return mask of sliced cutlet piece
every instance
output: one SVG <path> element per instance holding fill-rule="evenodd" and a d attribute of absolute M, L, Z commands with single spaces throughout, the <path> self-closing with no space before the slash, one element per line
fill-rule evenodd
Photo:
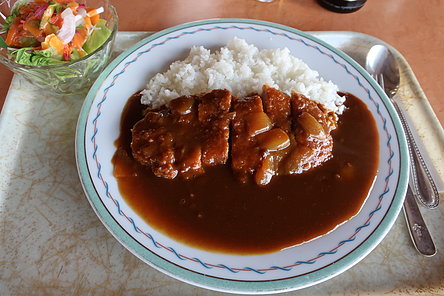
<path fill-rule="evenodd" d="M 294 118 L 301 115 L 304 112 L 311 114 L 321 125 L 327 135 L 337 127 L 338 117 L 335 112 L 328 109 L 322 104 L 313 100 L 309 99 L 303 95 L 293 91 L 291 96 L 291 100 L 292 116 Z"/>
<path fill-rule="evenodd" d="M 278 175 L 280 172 L 279 168 L 282 160 L 295 145 L 295 141 L 291 131 L 291 111 L 290 96 L 274 88 L 264 85 L 262 97 L 263 96 L 265 111 L 270 121 L 273 131 L 265 132 L 269 133 L 268 138 L 274 141 L 274 142 L 278 147 L 280 144 L 279 139 L 273 140 L 272 137 L 281 136 L 284 141 L 282 144 L 286 141 L 285 137 L 288 137 L 289 142 L 277 149 L 267 150 L 266 156 L 261 161 L 254 176 L 256 184 L 265 185 L 269 183 L 274 175 Z M 259 139 L 265 138 L 265 135 L 258 135 Z"/>
<path fill-rule="evenodd" d="M 333 157 L 332 153 L 333 145 L 333 140 L 330 132 L 336 128 L 337 121 L 337 117 L 334 112 L 328 110 L 321 104 L 307 98 L 300 94 L 293 92 L 291 98 L 291 103 L 293 124 L 294 136 L 297 144 L 294 150 L 288 156 L 285 161 L 285 169 L 288 174 L 299 174 L 310 169 L 318 166 Z"/>
<path fill-rule="evenodd" d="M 132 132 L 132 140 L 131 145 L 133 156 L 137 161 L 143 165 L 150 167 L 156 176 L 171 179 L 177 177 L 178 171 L 175 166 L 175 158 L 173 146 L 173 136 L 165 126 L 165 121 L 167 121 L 168 111 L 165 109 L 160 111 L 152 111 L 146 112 L 145 117 L 134 125 Z"/>
<path fill-rule="evenodd" d="M 233 171 L 239 181 L 246 183 L 257 168 L 264 156 L 263 150 L 258 146 L 256 134 L 260 128 L 256 128 L 250 119 L 255 114 L 264 114 L 262 100 L 258 95 L 255 95 L 250 97 L 238 98 L 233 97 L 232 109 L 235 114 L 232 122 L 231 145 L 231 158 Z"/>
<path fill-rule="evenodd" d="M 233 115 L 230 111 L 232 97 L 230 91 L 223 89 L 215 90 L 202 96 L 199 98 L 200 102 L 198 109 L 198 117 L 201 127 L 202 159 L 202 164 L 205 166 L 211 166 L 221 164 L 225 164 L 228 159 L 229 153 L 229 142 L 230 122 Z"/>
<path fill-rule="evenodd" d="M 278 127 L 282 129 L 287 132 L 291 132 L 291 100 L 290 96 L 274 88 L 269 87 L 268 85 L 263 85 L 263 94 L 265 111 L 273 124 L 274 127 Z"/>
<path fill-rule="evenodd" d="M 171 111 L 171 119 L 173 123 L 174 146 L 176 162 L 175 164 L 182 178 L 189 179 L 204 172 L 202 165 L 202 159 L 201 136 L 199 132 L 198 107 L 199 98 L 195 96 L 183 96 L 169 102 L 169 107 Z"/>
<path fill-rule="evenodd" d="M 165 107 L 158 111 L 150 111 L 146 112 L 145 117 L 135 125 L 132 131 L 132 141 L 131 146 L 134 158 L 142 164 L 150 167 L 156 176 L 171 179 L 175 178 L 180 173 L 183 177 L 188 178 L 203 172 L 201 161 L 201 155 L 199 125 L 197 110 L 197 104 L 194 97 L 190 96 L 184 96 L 171 101 L 168 107 Z"/>

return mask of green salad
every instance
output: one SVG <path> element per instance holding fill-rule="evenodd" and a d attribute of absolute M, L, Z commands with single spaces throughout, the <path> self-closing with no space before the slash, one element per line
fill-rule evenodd
<path fill-rule="evenodd" d="M 94 52 L 98 48 L 108 39 L 112 32 L 106 25 L 106 21 L 99 16 L 104 12 L 104 7 L 91 8 L 72 0 L 36 0 L 32 1 L 19 1 L 15 6 L 11 14 L 1 26 L 0 32 L 2 32 L 4 37 L 0 36 L 0 47 L 7 49 L 10 57 L 17 63 L 25 65 L 40 66 L 56 65 L 76 60 Z"/>

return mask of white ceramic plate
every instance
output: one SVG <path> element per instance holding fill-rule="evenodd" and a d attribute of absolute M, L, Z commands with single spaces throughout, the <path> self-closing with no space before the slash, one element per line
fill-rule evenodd
<path fill-rule="evenodd" d="M 298 289 L 329 279 L 356 264 L 380 242 L 392 226 L 401 208 L 407 184 L 408 159 L 405 140 L 399 120 L 387 98 L 380 88 L 359 65 L 343 53 L 310 35 L 282 25 L 253 20 L 237 19 L 220 19 L 185 24 L 162 31 L 140 42 L 125 52 L 110 64 L 97 80 L 87 96 L 79 118 L 76 139 L 77 166 L 86 195 L 98 216 L 111 233 L 127 248 L 141 259 L 161 271 L 183 281 L 210 289 L 241 293 L 272 293 Z M 128 98 L 143 87 L 152 75 L 165 70 L 172 61 L 184 58 L 193 45 L 202 45 L 208 48 L 218 48 L 234 37 L 242 38 L 260 48 L 289 48 L 292 53 L 320 73 L 324 79 L 333 81 L 341 91 L 350 92 L 361 98 L 372 112 L 377 123 L 380 145 L 379 171 L 373 188 L 359 214 L 326 235 L 301 245 L 270 254 L 250 256 L 240 256 L 211 253 L 181 244 L 157 231 L 141 219 L 125 202 L 119 192 L 116 180 L 112 175 L 113 169 L 111 159 L 116 149 L 113 143 L 118 136 L 121 112 Z"/>

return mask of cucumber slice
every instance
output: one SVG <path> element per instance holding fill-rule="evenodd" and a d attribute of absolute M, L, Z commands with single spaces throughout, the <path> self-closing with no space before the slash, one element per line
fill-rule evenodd
<path fill-rule="evenodd" d="M 89 55 L 93 52 L 103 44 L 108 38 L 111 35 L 112 31 L 106 27 L 106 21 L 102 19 L 100 19 L 97 24 L 96 27 L 97 29 L 93 31 L 83 46 L 83 48 Z"/>

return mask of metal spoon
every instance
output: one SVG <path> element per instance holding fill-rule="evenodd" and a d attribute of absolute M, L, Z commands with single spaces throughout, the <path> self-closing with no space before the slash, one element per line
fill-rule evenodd
<path fill-rule="evenodd" d="M 385 45 L 375 45 L 369 51 L 366 58 L 366 69 L 382 87 L 392 102 L 399 116 L 407 138 L 411 166 L 410 173 L 410 181 L 412 185 L 412 190 L 420 203 L 429 208 L 436 208 L 439 202 L 439 194 L 430 172 L 425 162 L 417 145 L 402 109 L 398 104 L 396 96 L 400 81 L 399 69 L 395 58 Z"/>
<path fill-rule="evenodd" d="M 375 45 L 369 51 L 366 58 L 366 69 L 370 75 L 374 77 L 386 93 L 391 100 L 400 118 L 407 136 L 411 161 L 411 167 L 417 164 L 414 158 L 411 145 L 416 146 L 413 137 L 409 138 L 411 135 L 410 130 L 400 108 L 399 107 L 396 100 L 393 98 L 398 90 L 400 78 L 398 66 L 394 57 L 388 49 L 388 48 L 382 45 Z M 409 185 L 403 207 L 405 216 L 413 243 L 417 250 L 422 254 L 426 256 L 432 256 L 436 254 L 436 248 L 415 200 L 411 185 Z M 414 174 L 411 169 L 410 178 L 422 177 L 422 174 Z M 438 197 L 434 202 L 438 203 Z M 433 183 L 433 180 L 429 179 L 428 180 Z M 421 181 L 417 184 L 423 184 Z M 422 158 L 419 153 L 419 157 Z"/>

